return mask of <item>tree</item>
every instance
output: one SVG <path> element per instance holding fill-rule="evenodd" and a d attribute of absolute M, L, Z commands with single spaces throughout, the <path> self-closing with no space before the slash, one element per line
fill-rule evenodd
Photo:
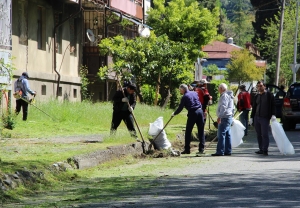
<path fill-rule="evenodd" d="M 287 85 L 292 82 L 292 72 L 289 65 L 293 63 L 294 49 L 294 45 L 296 18 L 296 6 L 295 1 L 290 1 L 290 5 L 286 7 L 285 13 L 287 14 L 284 18 L 284 24 L 282 44 L 281 62 L 280 71 L 280 77 L 279 82 L 282 84 Z M 267 72 L 269 76 L 271 83 L 275 78 L 275 73 L 271 73 L 274 69 L 274 62 L 276 61 L 277 55 L 276 50 L 277 52 L 278 39 L 279 33 L 278 33 L 280 18 L 280 12 L 272 19 L 266 24 L 261 27 L 265 32 L 264 38 L 258 38 L 257 42 L 257 46 L 263 51 L 266 58 L 267 58 L 268 64 L 270 66 Z M 299 52 L 296 59 L 299 64 Z M 298 47 L 300 42 L 300 40 L 298 37 Z"/>
<path fill-rule="evenodd" d="M 102 54 L 108 54 L 112 56 L 113 60 L 113 65 L 109 67 L 104 67 L 100 68 L 98 75 L 103 78 L 106 77 L 111 69 L 124 79 L 129 79 L 134 76 L 137 86 L 137 93 L 142 103 L 144 97 L 141 93 L 141 87 L 144 85 L 149 85 L 156 88 L 156 97 L 154 101 L 154 105 L 158 104 L 158 95 L 161 94 L 163 99 L 159 104 L 164 107 L 171 96 L 170 93 L 176 87 L 183 82 L 187 83 L 190 82 L 193 76 L 192 69 L 193 71 L 193 63 L 188 57 L 188 49 L 184 43 L 178 42 L 170 41 L 166 35 L 164 35 L 157 37 L 152 33 L 149 38 L 138 37 L 131 40 L 126 40 L 121 36 L 117 36 L 113 38 L 104 39 L 100 44 L 100 50 Z"/>
<path fill-rule="evenodd" d="M 282 1 L 266 0 L 250 0 L 253 7 L 256 10 L 255 15 L 255 20 L 252 22 L 255 33 L 254 37 L 252 41 L 256 46 L 257 44 L 259 39 L 263 41 L 267 39 L 268 37 L 267 33 L 266 32 L 266 28 L 269 26 L 270 22 L 274 21 L 279 11 L 280 4 L 277 2 L 281 2 Z M 269 59 L 270 58 L 266 55 L 264 50 L 262 50 L 261 53 L 265 58 Z"/>
<path fill-rule="evenodd" d="M 247 49 L 243 49 L 241 50 L 236 50 L 231 52 L 231 57 L 230 62 L 225 66 L 228 70 L 228 79 L 231 81 L 236 81 L 240 84 L 247 81 L 250 81 L 262 79 L 266 68 L 256 67 L 255 62 L 255 58 Z"/>
<path fill-rule="evenodd" d="M 219 8 L 215 7 L 212 12 L 208 9 L 198 5 L 200 4 L 195 0 L 173 0 L 169 1 L 167 5 L 165 5 L 165 0 L 154 0 L 154 8 L 149 10 L 148 15 L 147 23 L 155 30 L 155 34 L 159 36 L 165 34 L 169 37 L 170 40 L 180 42 L 186 43 L 190 48 L 190 58 L 194 60 L 198 57 L 200 52 L 199 49 L 203 46 L 209 43 L 217 34 L 217 27 L 219 23 Z"/>

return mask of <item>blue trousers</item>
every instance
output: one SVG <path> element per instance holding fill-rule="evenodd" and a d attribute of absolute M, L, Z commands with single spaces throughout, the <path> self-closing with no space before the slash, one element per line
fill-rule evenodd
<path fill-rule="evenodd" d="M 259 150 L 267 152 L 268 151 L 269 143 L 269 135 L 268 135 L 270 119 L 265 118 L 257 116 L 255 116 L 254 119 L 254 124 L 257 135 L 257 139 L 259 148 Z"/>
<path fill-rule="evenodd" d="M 204 125 L 203 112 L 201 108 L 200 108 L 195 111 L 189 111 L 186 125 L 185 140 L 185 151 L 189 152 L 190 150 L 191 135 L 193 128 L 195 124 L 197 125 L 199 142 L 199 151 L 205 150 L 204 149 L 205 144 L 204 129 Z"/>
<path fill-rule="evenodd" d="M 247 109 L 243 110 L 239 117 L 240 122 L 243 124 L 246 129 L 244 131 L 246 136 L 248 133 L 248 127 L 249 111 L 251 110 L 245 110 Z"/>
<path fill-rule="evenodd" d="M 218 134 L 217 132 L 218 140 L 217 149 L 216 154 L 220 154 L 222 155 L 227 154 L 231 154 L 232 149 L 231 144 L 231 131 L 230 127 L 232 122 L 232 118 L 231 116 L 228 118 L 221 118 L 221 123 L 218 124 Z"/>

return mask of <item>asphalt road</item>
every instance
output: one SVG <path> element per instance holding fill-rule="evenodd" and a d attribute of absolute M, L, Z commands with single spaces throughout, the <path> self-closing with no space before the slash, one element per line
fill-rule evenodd
<path fill-rule="evenodd" d="M 233 150 L 232 156 L 216 157 L 202 157 L 197 159 L 204 161 L 199 165 L 191 165 L 187 166 L 183 169 L 174 169 L 170 172 L 163 173 L 168 176 L 160 178 L 160 186 L 154 187 L 134 193 L 126 193 L 118 197 L 123 199 L 123 201 L 102 203 L 86 203 L 75 206 L 82 207 L 146 207 L 161 208 L 216 207 L 300 207 L 300 133 L 300 125 L 296 131 L 285 132 L 289 139 L 293 144 L 296 154 L 292 155 L 281 155 L 272 136 L 270 140 L 269 156 L 256 155 L 254 152 L 258 150 L 254 130 L 250 131 L 243 144 Z M 180 156 L 183 162 L 191 157 L 191 156 Z M 211 148 L 208 152 L 215 151 Z"/>

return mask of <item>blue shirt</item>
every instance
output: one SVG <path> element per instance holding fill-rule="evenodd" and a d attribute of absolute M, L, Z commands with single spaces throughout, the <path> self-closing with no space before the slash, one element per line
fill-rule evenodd
<path fill-rule="evenodd" d="M 189 111 L 194 111 L 202 107 L 197 93 L 193 91 L 188 91 L 182 96 L 180 104 L 176 111 L 175 110 L 174 115 L 176 115 L 180 113 L 184 107 Z"/>
<path fill-rule="evenodd" d="M 30 93 L 32 95 L 36 93 L 30 89 L 28 81 L 24 76 L 22 76 L 17 80 L 16 80 L 14 84 L 14 88 L 15 92 L 20 91 L 18 90 L 22 90 L 22 97 L 25 98 L 29 95 L 27 94 Z M 22 80 L 19 82 L 18 84 L 18 80 Z"/>

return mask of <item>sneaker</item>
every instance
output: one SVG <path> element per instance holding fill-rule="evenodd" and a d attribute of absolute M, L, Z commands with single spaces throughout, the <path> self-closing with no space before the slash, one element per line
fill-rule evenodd
<path fill-rule="evenodd" d="M 231 156 L 231 153 L 226 153 L 223 155 L 227 156 Z"/>
<path fill-rule="evenodd" d="M 134 139 L 137 141 L 135 142 L 140 142 L 142 141 L 138 138 Z"/>
<path fill-rule="evenodd" d="M 268 156 L 268 152 L 267 151 L 263 151 L 263 155 L 266 156 Z"/>
<path fill-rule="evenodd" d="M 263 154 L 263 151 L 261 150 L 254 152 L 257 154 Z"/>
<path fill-rule="evenodd" d="M 182 154 L 190 154 L 190 151 L 185 150 L 180 153 Z"/>

